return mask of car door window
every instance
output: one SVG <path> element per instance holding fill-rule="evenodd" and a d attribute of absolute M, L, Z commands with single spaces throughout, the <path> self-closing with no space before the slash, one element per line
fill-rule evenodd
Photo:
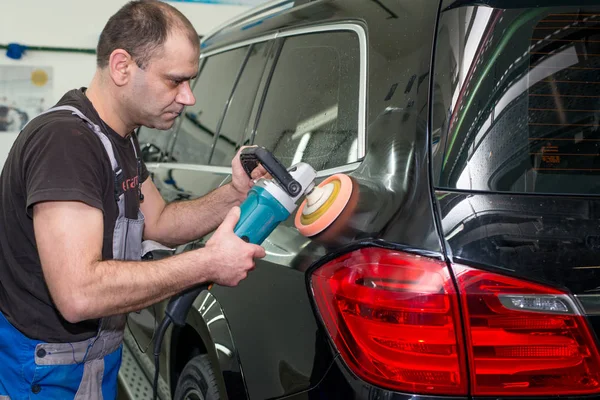
<path fill-rule="evenodd" d="M 327 169 L 358 161 L 357 141 L 358 133 L 360 59 L 359 41 L 356 33 L 349 31 L 339 31 L 299 35 L 286 38 L 276 64 L 256 130 L 254 143 L 261 145 L 272 151 L 281 162 L 288 167 L 300 161 L 308 162 L 317 170 Z"/>
<path fill-rule="evenodd" d="M 213 152 L 211 159 L 210 164 L 221 166 L 231 166 L 231 161 L 235 154 L 244 137 L 249 136 L 248 127 L 248 122 L 256 94 L 267 60 L 269 48 L 269 42 L 261 42 L 253 45 L 239 80 L 235 88 L 225 115 Z"/>
<path fill-rule="evenodd" d="M 194 86 L 193 91 L 196 101 L 194 106 L 187 107 L 181 117 L 182 119 L 173 150 L 173 156 L 177 162 L 199 164 L 203 164 L 208 162 L 218 125 L 225 108 L 248 48 L 248 46 L 217 54 L 206 59 Z"/>

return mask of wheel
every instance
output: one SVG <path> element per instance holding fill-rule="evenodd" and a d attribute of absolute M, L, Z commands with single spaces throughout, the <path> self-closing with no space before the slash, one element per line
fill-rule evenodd
<path fill-rule="evenodd" d="M 218 400 L 220 398 L 215 376 L 211 366 L 211 364 L 207 355 L 201 355 L 193 358 L 186 364 L 179 378 L 174 396 L 174 400 Z"/>

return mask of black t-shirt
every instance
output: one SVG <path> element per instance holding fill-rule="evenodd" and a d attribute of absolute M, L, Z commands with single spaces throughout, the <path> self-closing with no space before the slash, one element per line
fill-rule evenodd
<path fill-rule="evenodd" d="M 80 201 L 103 211 L 104 226 L 102 256 L 104 260 L 112 259 L 112 244 L 113 232 L 118 210 L 115 198 L 114 177 L 109 158 L 100 140 L 84 121 L 69 111 L 55 111 L 33 119 L 18 136 L 11 149 L 0 176 L 0 310 L 15 327 L 30 338 L 50 342 L 68 342 L 84 340 L 96 335 L 99 320 L 90 320 L 75 324 L 69 323 L 61 316 L 52 300 L 43 276 L 34 234 L 32 214 L 34 204 L 46 201 Z M 137 161 L 129 138 L 124 138 L 105 125 L 85 95 L 82 89 L 67 92 L 57 105 L 70 105 L 78 109 L 101 128 L 112 142 L 115 155 L 124 173 L 124 182 L 134 182 L 137 177 Z M 139 198 L 136 185 L 123 185 L 126 189 L 126 217 L 136 219 L 139 206 Z M 142 162 L 141 183 L 148 177 L 148 171 Z M 136 138 L 135 142 L 139 155 L 140 151 Z"/>

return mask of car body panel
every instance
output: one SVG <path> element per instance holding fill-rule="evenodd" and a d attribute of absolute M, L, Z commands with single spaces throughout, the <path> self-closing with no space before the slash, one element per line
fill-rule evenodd
<path fill-rule="evenodd" d="M 263 244 L 268 255 L 257 263 L 257 268 L 236 288 L 213 287 L 210 294 L 216 301 L 213 308 L 223 313 L 218 320 L 202 314 L 213 342 L 205 347 L 214 347 L 215 343 L 231 351 L 233 359 L 238 355 L 242 367 L 230 362 L 223 352 L 216 352 L 223 376 L 243 376 L 249 399 L 280 398 L 316 387 L 333 361 L 335 354 L 312 307 L 310 294 L 306 289 L 306 270 L 325 255 L 346 244 L 366 238 L 385 238 L 410 247 L 425 247 L 428 251 L 440 253 L 440 245 L 435 233 L 431 194 L 423 183 L 428 180 L 426 123 L 427 119 L 428 78 L 433 32 L 429 27 L 435 25 L 438 1 L 428 1 L 416 8 L 408 0 L 399 2 L 386 1 L 378 2 L 348 1 L 315 2 L 275 17 L 240 33 L 246 38 L 264 38 L 274 32 L 290 30 L 321 31 L 351 25 L 365 32 L 370 44 L 362 49 L 367 69 L 363 71 L 368 88 L 364 95 L 368 102 L 361 110 L 361 119 L 367 128 L 369 153 L 350 170 L 341 168 L 354 178 L 354 189 L 358 199 L 354 211 L 340 233 L 330 242 L 324 243 L 303 238 L 294 227 L 292 217 L 280 225 Z M 198 197 L 226 181 L 228 171 L 205 166 L 179 165 L 175 163 L 155 163 L 148 166 L 161 193 L 168 201 Z M 218 46 L 205 46 L 202 51 L 210 56 L 239 39 L 219 38 Z M 395 220 L 411 225 L 415 219 L 420 219 L 419 229 L 407 230 L 394 228 L 390 221 Z M 257 98 L 268 84 L 268 63 Z M 201 321 L 194 317 L 189 320 L 196 331 L 202 332 Z M 260 110 L 255 105 L 249 121 L 251 125 Z M 402 40 L 404 52 L 398 52 L 396 44 Z M 320 173 L 319 181 L 330 173 Z"/>
<path fill-rule="evenodd" d="M 399 38 L 409 36 L 416 41 L 409 46 L 413 53 L 397 54 L 393 44 L 386 45 L 373 39 L 367 51 L 369 73 L 367 146 L 370 151 L 355 171 L 348 173 L 354 178 L 359 200 L 354 213 L 334 242 L 325 244 L 302 237 L 293 226 L 291 218 L 280 225 L 263 244 L 268 255 L 257 263 L 257 268 L 235 289 L 215 287 L 212 292 L 223 308 L 238 350 L 250 399 L 280 398 L 309 389 L 318 383 L 333 358 L 331 351 L 322 351 L 322 328 L 311 307 L 309 294 L 305 287 L 305 271 L 315 262 L 334 249 L 361 238 L 386 236 L 408 246 L 422 246 L 423 238 L 431 238 L 428 250 L 440 252 L 439 243 L 433 234 L 434 224 L 430 193 L 422 182 L 428 180 L 426 157 L 427 151 L 426 119 L 427 115 L 428 72 L 433 39 L 431 30 L 418 28 L 435 24 L 437 2 L 431 2 L 419 12 L 412 11 L 410 17 L 418 18 L 409 26 L 403 25 L 409 16 L 387 19 L 391 16 L 375 3 L 356 1 L 319 2 L 301 7 L 295 14 L 270 18 L 255 36 L 266 35 L 268 24 L 278 25 L 280 29 L 291 25 L 290 20 L 306 15 L 305 27 L 318 24 L 349 23 L 364 25 L 369 35 L 387 36 L 395 33 Z M 388 228 L 395 215 L 400 220 L 420 219 L 422 228 L 419 232 Z M 398 73 L 378 83 L 379 71 L 398 68 Z M 419 178 L 414 181 L 411 173 L 398 172 L 420 170 Z M 388 3 L 392 10 L 403 11 L 402 5 Z M 362 20 L 356 21 L 351 15 L 362 15 Z"/>
<path fill-rule="evenodd" d="M 168 366 L 163 375 L 173 389 L 183 364 L 200 351 L 209 354 L 218 373 L 221 397 L 259 399 L 374 399 L 415 400 L 456 399 L 460 397 L 421 396 L 375 387 L 354 376 L 338 355 L 314 305 L 309 272 L 322 261 L 361 245 L 384 245 L 434 258 L 525 277 L 567 289 L 581 297 L 579 301 L 593 327 L 600 328 L 600 300 L 595 282 L 598 273 L 592 256 L 600 247 L 598 216 L 600 200 L 575 196 L 543 196 L 434 189 L 436 169 L 430 154 L 432 145 L 445 145 L 443 123 L 435 119 L 441 113 L 447 115 L 447 99 L 431 99 L 435 83 L 431 73 L 435 64 L 434 52 L 439 10 L 474 2 L 390 0 L 324 0 L 304 3 L 261 19 L 224 28 L 202 44 L 203 59 L 240 47 L 269 41 L 269 55 L 252 103 L 247 126 L 237 145 L 265 143 L 257 131 L 266 96 L 280 54 L 287 38 L 300 34 L 351 29 L 361 43 L 361 83 L 359 115 L 359 160 L 330 170 L 319 171 L 317 182 L 339 171 L 353 178 L 353 195 L 345 213 L 329 228 L 330 236 L 321 235 L 311 239 L 303 237 L 294 226 L 293 215 L 278 226 L 263 244 L 267 257 L 256 262 L 256 269 L 234 289 L 216 286 L 196 299 L 185 329 L 175 329 L 167 336 L 168 352 L 162 358 Z M 169 201 L 197 198 L 229 181 L 231 168 L 161 162 L 147 164 L 162 195 Z M 152 322 L 144 311 L 144 321 L 135 321 L 137 332 L 150 339 Z M 176 249 L 180 252 L 201 247 L 209 236 Z M 438 57 L 439 66 L 449 61 Z M 558 268 L 566 263 L 574 268 Z M 211 143 L 213 154 L 217 137 Z"/>
<path fill-rule="evenodd" d="M 591 294 L 599 292 L 598 243 L 600 236 L 599 214 L 600 200 L 592 198 L 506 194 L 460 193 L 439 190 L 436 195 L 439 200 L 443 230 L 453 262 L 470 264 L 538 281 L 569 290 L 575 294 Z"/>

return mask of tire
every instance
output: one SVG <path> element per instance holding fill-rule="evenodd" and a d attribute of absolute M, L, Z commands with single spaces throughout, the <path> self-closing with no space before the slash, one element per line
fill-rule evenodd
<path fill-rule="evenodd" d="M 207 355 L 201 355 L 193 358 L 186 364 L 179 378 L 174 396 L 174 400 L 219 400 L 220 398 L 218 387 L 216 382 L 216 378 Z"/>

